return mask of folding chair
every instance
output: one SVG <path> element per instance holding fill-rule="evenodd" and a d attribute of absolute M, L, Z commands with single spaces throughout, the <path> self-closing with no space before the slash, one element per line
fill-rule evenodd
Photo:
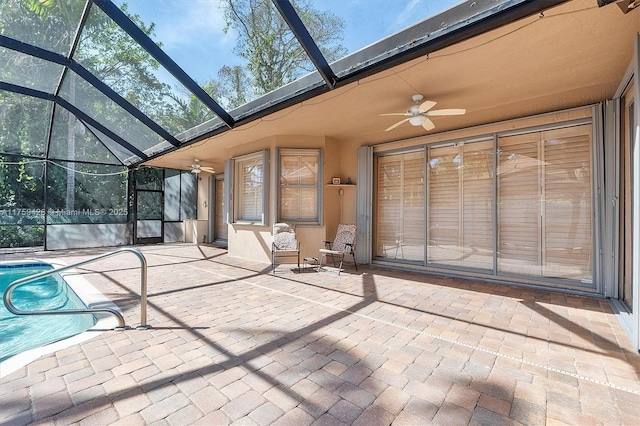
<path fill-rule="evenodd" d="M 300 268 L 300 243 L 296 238 L 295 230 L 289 224 L 283 223 L 275 223 L 273 230 L 272 255 L 272 272 L 275 272 L 277 264 L 277 258 L 284 257 L 297 257 L 297 264 L 299 270 Z"/>
<path fill-rule="evenodd" d="M 340 257 L 340 263 L 338 269 L 338 275 L 341 273 L 345 255 L 349 254 L 352 256 L 356 271 L 357 271 L 357 265 L 354 254 L 356 235 L 356 225 L 352 224 L 339 224 L 335 239 L 332 241 L 323 241 L 326 247 L 319 250 L 321 255 L 317 270 L 320 271 L 326 259 L 326 255 L 330 255 L 332 259 L 334 267 L 336 266 L 336 257 Z"/>

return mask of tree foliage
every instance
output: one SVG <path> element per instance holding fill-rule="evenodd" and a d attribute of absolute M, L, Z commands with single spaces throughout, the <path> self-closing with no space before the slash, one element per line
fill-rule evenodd
<path fill-rule="evenodd" d="M 221 0 L 226 22 L 225 31 L 234 30 L 238 35 L 234 52 L 247 61 L 246 71 L 250 76 L 253 90 L 258 96 L 278 88 L 315 69 L 311 61 L 270 0 Z M 294 0 L 292 4 L 318 46 L 329 62 L 343 55 L 346 50 L 341 44 L 344 22 L 339 18 L 329 12 L 323 12 L 313 8 L 313 2 L 308 0 Z"/>

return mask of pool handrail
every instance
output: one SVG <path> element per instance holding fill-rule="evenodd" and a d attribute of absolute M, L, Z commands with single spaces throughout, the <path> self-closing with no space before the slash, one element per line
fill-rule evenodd
<path fill-rule="evenodd" d="M 147 323 L 147 262 L 145 257 L 139 250 L 131 248 L 122 248 L 117 250 L 68 265 L 34 274 L 14 281 L 8 286 L 4 293 L 3 299 L 7 310 L 16 315 L 52 315 L 75 314 L 102 313 L 107 313 L 116 316 L 119 324 L 118 329 L 125 329 L 126 327 L 124 318 L 120 312 L 114 309 L 106 308 L 71 309 L 65 310 L 37 310 L 25 311 L 17 309 L 11 301 L 11 296 L 14 289 L 21 284 L 81 266 L 109 257 L 123 253 L 128 252 L 137 256 L 141 264 L 141 324 L 136 329 L 146 329 L 150 327 Z"/>

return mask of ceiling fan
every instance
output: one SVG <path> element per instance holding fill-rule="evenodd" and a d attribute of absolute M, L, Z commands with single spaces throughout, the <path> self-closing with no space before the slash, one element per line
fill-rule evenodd
<path fill-rule="evenodd" d="M 412 106 L 404 113 L 395 113 L 379 114 L 382 116 L 406 116 L 408 117 L 396 123 L 385 130 L 386 131 L 392 130 L 404 123 L 408 122 L 413 126 L 421 126 L 428 131 L 434 129 L 436 125 L 427 117 L 435 116 L 462 115 L 466 113 L 466 109 L 449 109 L 431 110 L 436 104 L 436 102 L 428 100 L 420 104 L 419 104 L 423 99 L 423 95 L 419 94 L 414 94 L 411 99 L 416 103 Z"/>
<path fill-rule="evenodd" d="M 200 165 L 200 160 L 198 159 L 194 159 L 194 163 L 191 166 L 191 173 L 198 174 L 203 171 L 214 174 L 216 172 L 215 171 L 212 167 L 208 167 Z"/>

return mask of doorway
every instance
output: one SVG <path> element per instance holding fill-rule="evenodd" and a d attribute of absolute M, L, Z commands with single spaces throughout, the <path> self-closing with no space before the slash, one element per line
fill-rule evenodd
<path fill-rule="evenodd" d="M 164 184 L 163 186 L 164 174 L 163 169 L 149 168 L 137 169 L 133 175 L 133 240 L 134 244 L 142 244 L 159 243 L 163 242 L 164 231 L 163 226 L 164 204 Z"/>
<path fill-rule="evenodd" d="M 135 196 L 134 223 L 135 228 L 134 239 L 134 244 L 142 244 L 159 243 L 163 242 L 163 192 L 160 190 L 135 190 Z"/>
<path fill-rule="evenodd" d="M 209 182 L 210 198 L 212 201 L 209 212 L 209 234 L 211 237 L 210 241 L 215 244 L 223 247 L 227 247 L 228 237 L 228 226 L 225 221 L 224 188 L 224 176 L 220 175 L 211 176 Z"/>

